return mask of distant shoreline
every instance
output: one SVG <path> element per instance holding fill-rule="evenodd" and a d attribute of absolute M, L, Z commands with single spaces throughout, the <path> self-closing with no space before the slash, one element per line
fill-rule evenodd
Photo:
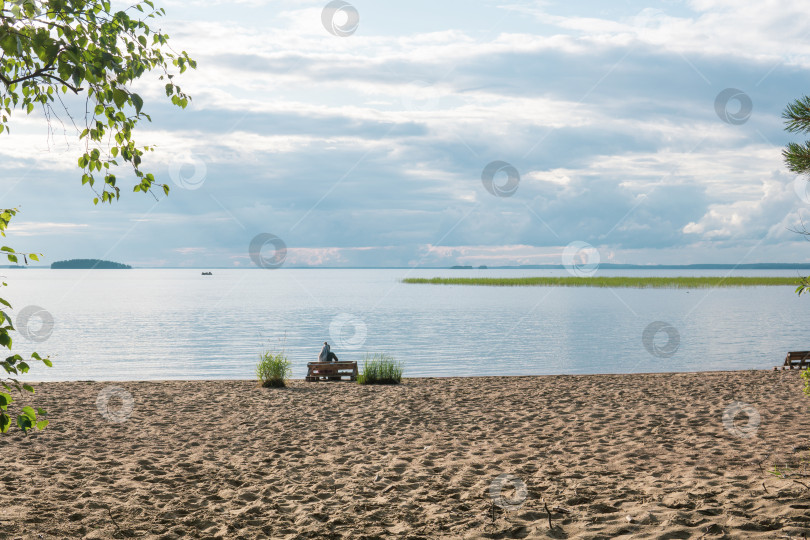
<path fill-rule="evenodd" d="M 605 263 L 597 265 L 599 270 L 622 270 L 626 269 L 641 270 L 735 270 L 810 270 L 810 263 L 761 263 L 739 264 L 720 264 L 706 263 L 682 265 L 664 265 L 660 264 L 652 265 L 622 264 Z M 489 266 L 484 268 L 469 266 L 455 266 L 449 268 L 455 270 L 484 269 L 488 270 L 495 269 L 533 269 L 556 270 L 565 270 L 569 267 L 561 265 L 530 265 L 508 266 Z"/>

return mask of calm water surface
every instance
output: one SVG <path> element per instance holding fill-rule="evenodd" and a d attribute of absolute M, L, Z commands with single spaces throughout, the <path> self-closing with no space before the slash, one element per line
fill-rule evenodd
<path fill-rule="evenodd" d="M 759 369 L 780 365 L 787 350 L 809 349 L 810 298 L 798 298 L 791 287 L 697 290 L 661 290 L 523 287 L 518 288 L 409 285 L 399 283 L 403 277 L 565 275 L 564 271 L 520 270 L 229 270 L 215 269 L 213 276 L 200 276 L 200 270 L 67 270 L 29 269 L 0 271 L 9 285 L 3 292 L 18 312 L 27 305 L 39 305 L 53 316 L 53 332 L 42 343 L 16 337 L 14 351 L 27 355 L 34 350 L 52 357 L 54 368 L 33 367 L 29 380 L 251 379 L 262 348 L 286 349 L 296 379 L 304 376 L 307 361 L 315 360 L 323 340 L 329 340 L 340 359 L 361 360 L 365 352 L 386 352 L 405 362 L 406 376 L 566 374 Z M 599 275 L 723 275 L 728 272 L 600 271 Z M 642 338 L 646 327 L 657 320 L 670 324 L 678 335 L 659 332 L 646 348 Z M 796 271 L 737 271 L 734 275 L 797 275 Z M 41 331 L 39 317 L 29 321 L 31 332 Z"/>

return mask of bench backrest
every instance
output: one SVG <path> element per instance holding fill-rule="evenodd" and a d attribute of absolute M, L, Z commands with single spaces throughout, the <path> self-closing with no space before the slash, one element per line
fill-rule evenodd
<path fill-rule="evenodd" d="M 308 366 L 323 367 L 333 366 L 334 367 L 353 367 L 357 365 L 357 362 L 347 361 L 340 361 L 338 362 L 310 362 L 307 364 Z"/>

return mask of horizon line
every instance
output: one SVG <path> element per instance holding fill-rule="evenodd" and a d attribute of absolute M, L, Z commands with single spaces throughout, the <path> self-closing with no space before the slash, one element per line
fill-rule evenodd
<path fill-rule="evenodd" d="M 787 269 L 810 269 L 810 262 L 800 263 L 775 262 L 773 263 L 746 263 L 742 264 L 726 263 L 653 264 L 613 263 L 599 264 L 597 268 L 616 269 Z M 523 265 L 464 265 L 420 266 L 283 266 L 273 269 L 427 269 L 442 270 L 446 269 L 459 270 L 527 269 L 566 270 L 568 266 L 560 264 L 525 264 Z M 265 270 L 265 268 L 253 266 L 138 266 L 128 265 L 135 269 L 176 269 L 199 270 L 216 269 Z M 45 269 L 64 270 L 64 268 L 53 268 L 49 265 L 1 265 L 2 269 Z M 78 269 L 99 269 L 97 268 L 73 268 Z"/>

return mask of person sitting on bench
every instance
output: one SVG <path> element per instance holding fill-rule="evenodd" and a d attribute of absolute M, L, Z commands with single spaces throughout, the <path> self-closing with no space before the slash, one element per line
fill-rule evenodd
<path fill-rule="evenodd" d="M 335 353 L 331 352 L 329 344 L 325 341 L 322 349 L 320 353 L 318 358 L 319 362 L 337 362 L 338 358 Z"/>

